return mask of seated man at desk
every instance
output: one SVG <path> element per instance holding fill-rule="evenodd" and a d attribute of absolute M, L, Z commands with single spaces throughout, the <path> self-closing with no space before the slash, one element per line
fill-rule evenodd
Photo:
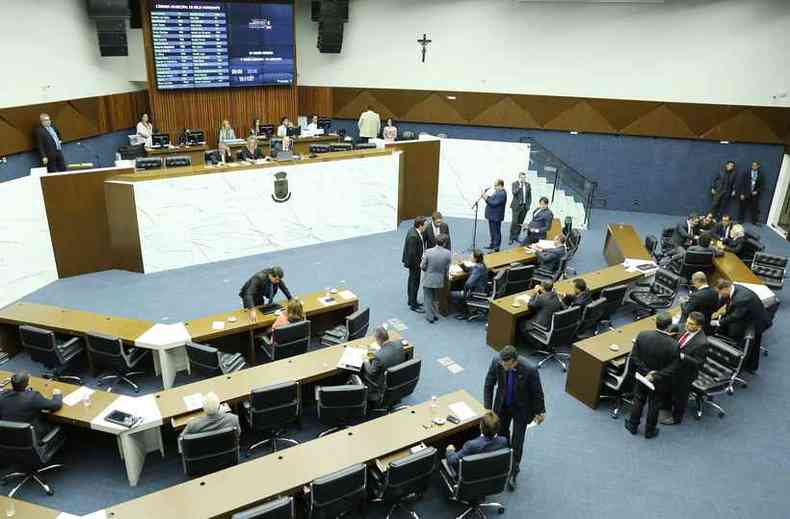
<path fill-rule="evenodd" d="M 278 290 L 281 290 L 287 299 L 291 300 L 292 296 L 283 280 L 284 276 L 284 272 L 282 268 L 278 266 L 273 266 L 270 268 L 260 271 L 247 280 L 240 290 L 239 295 L 242 299 L 243 307 L 250 310 L 250 319 L 254 321 L 256 318 L 256 312 L 255 307 L 259 306 L 272 304 Z"/>
<path fill-rule="evenodd" d="M 277 128 L 276 133 L 277 137 L 281 138 L 287 136 L 288 132 L 288 129 L 294 127 L 290 121 L 287 117 L 282 117 L 280 123 L 280 124 Z"/>
<path fill-rule="evenodd" d="M 249 136 L 246 141 L 246 146 L 240 150 L 238 156 L 240 160 L 249 161 L 253 161 L 263 159 L 264 155 L 258 145 L 257 140 L 255 136 Z"/>
<path fill-rule="evenodd" d="M 533 314 L 532 318 L 525 320 L 521 323 L 521 330 L 524 336 L 528 336 L 529 331 L 536 327 L 546 330 L 550 328 L 553 316 L 555 313 L 564 309 L 564 305 L 555 291 L 553 282 L 549 281 L 545 281 L 535 288 L 535 293 L 531 298 L 528 304 L 529 311 Z"/>
<path fill-rule="evenodd" d="M 577 278 L 572 281 L 573 287 L 573 293 L 561 294 L 560 298 L 566 307 L 575 306 L 581 307 L 583 309 L 592 302 L 592 297 L 588 288 L 585 280 L 581 278 Z"/>
<path fill-rule="evenodd" d="M 522 245 L 526 245 L 531 244 L 546 238 L 547 233 L 551 226 L 554 218 L 553 212 L 549 208 L 549 200 L 545 197 L 541 197 L 539 201 L 539 207 L 534 210 L 530 222 L 524 226 L 527 231 L 527 235 L 524 241 L 521 241 Z"/>
<path fill-rule="evenodd" d="M 567 251 L 565 243 L 566 242 L 566 238 L 562 233 L 553 240 L 554 244 L 553 248 L 542 250 L 538 250 L 536 253 L 537 261 L 539 266 L 551 270 L 555 270 L 562 259 L 566 255 Z"/>
<path fill-rule="evenodd" d="M 730 215 L 726 214 L 721 217 L 721 222 L 717 224 L 714 228 L 713 233 L 716 238 L 721 241 L 726 241 L 732 238 L 731 234 L 734 224 Z"/>
<path fill-rule="evenodd" d="M 697 237 L 699 219 L 696 213 L 691 213 L 684 222 L 678 223 L 675 227 L 672 238 L 675 246 L 683 248 L 690 246 L 694 242 Z"/>
<path fill-rule="evenodd" d="M 472 266 L 467 266 L 464 261 L 459 266 L 468 276 L 464 284 L 464 288 L 461 293 L 455 292 L 451 295 L 458 300 L 462 310 L 456 315 L 456 319 L 461 320 L 465 320 L 470 318 L 469 310 L 465 300 L 473 293 L 485 294 L 487 288 L 488 274 L 485 266 L 483 253 L 478 249 L 474 249 L 472 255 Z"/>
<path fill-rule="evenodd" d="M 29 376 L 27 372 L 18 372 L 11 377 L 11 389 L 0 393 L 0 420 L 27 423 L 32 424 L 37 433 L 39 438 L 44 437 L 51 428 L 41 411 L 47 411 L 51 412 L 58 411 L 62 406 L 62 396 L 59 389 L 53 390 L 53 399 L 46 399 L 39 391 L 28 390 Z"/>
<path fill-rule="evenodd" d="M 676 249 L 669 263 L 669 268 L 678 275 L 681 271 L 686 254 L 691 253 L 698 253 L 711 252 L 715 258 L 723 255 L 722 251 L 712 245 L 712 240 L 710 235 L 706 233 L 701 235 L 700 235 L 696 245 L 691 245 L 686 249 L 679 247 Z"/>
<path fill-rule="evenodd" d="M 730 233 L 730 237 L 722 240 L 723 248 L 725 250 L 733 253 L 740 258 L 744 253 L 746 246 L 746 240 L 745 231 L 742 225 L 736 224 L 732 226 Z"/>
<path fill-rule="evenodd" d="M 376 351 L 372 359 L 365 361 L 362 367 L 362 377 L 363 381 L 368 388 L 368 400 L 372 402 L 376 402 L 380 400 L 383 392 L 385 381 L 385 370 L 402 363 L 406 360 L 406 353 L 400 341 L 390 341 L 389 332 L 384 328 L 380 326 L 374 330 L 374 336 L 376 343 L 380 349 Z"/>
<path fill-rule="evenodd" d="M 480 422 L 480 436 L 466 441 L 460 451 L 456 451 L 452 444 L 448 445 L 446 449 L 446 458 L 447 464 L 451 470 L 455 471 L 460 460 L 466 456 L 491 452 L 508 447 L 508 439 L 503 436 L 499 435 L 500 427 L 500 421 L 498 416 L 492 411 L 487 411 Z"/>
<path fill-rule="evenodd" d="M 227 428 L 234 428 L 240 436 L 240 431 L 241 433 L 238 415 L 228 412 L 222 410 L 218 396 L 212 392 L 203 396 L 203 410 L 205 414 L 192 419 L 187 424 L 181 435 L 203 433 L 216 431 Z"/>

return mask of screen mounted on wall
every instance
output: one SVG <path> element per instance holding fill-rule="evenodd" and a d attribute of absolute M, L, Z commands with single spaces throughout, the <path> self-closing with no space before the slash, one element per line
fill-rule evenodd
<path fill-rule="evenodd" d="M 292 2 L 240 2 L 151 0 L 151 23 L 155 71 L 159 90 L 236 87 L 268 85 L 292 85 L 295 77 L 295 57 L 293 21 L 294 11 Z"/>

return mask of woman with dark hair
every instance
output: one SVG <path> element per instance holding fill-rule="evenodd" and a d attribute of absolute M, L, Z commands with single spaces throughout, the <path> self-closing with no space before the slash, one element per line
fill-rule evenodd
<path fill-rule="evenodd" d="M 397 132 L 398 132 L 397 128 L 394 124 L 393 118 L 388 118 L 385 126 L 382 131 L 382 136 L 385 141 L 395 141 L 397 138 Z"/>

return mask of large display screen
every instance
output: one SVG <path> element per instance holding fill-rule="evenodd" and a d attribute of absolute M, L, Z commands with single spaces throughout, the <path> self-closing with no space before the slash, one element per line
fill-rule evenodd
<path fill-rule="evenodd" d="M 155 68 L 158 88 L 163 90 L 293 84 L 295 75 L 295 58 L 293 20 L 293 6 L 291 2 L 263 2 L 251 3 L 208 1 L 183 1 L 151 0 L 151 22 Z"/>

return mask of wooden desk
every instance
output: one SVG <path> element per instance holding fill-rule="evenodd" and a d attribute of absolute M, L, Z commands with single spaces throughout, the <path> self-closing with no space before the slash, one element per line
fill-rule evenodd
<path fill-rule="evenodd" d="M 493 301 L 490 306 L 488 315 L 487 344 L 498 351 L 506 345 L 515 345 L 517 338 L 517 324 L 520 318 L 525 317 L 529 311 L 528 305 L 521 303 L 514 308 L 515 299 L 525 294 L 533 295 L 533 291 L 526 292 L 507 296 Z M 555 290 L 561 293 L 572 293 L 573 287 L 572 283 L 573 279 L 581 278 L 585 280 L 590 291 L 596 293 L 608 287 L 635 282 L 643 277 L 642 272 L 629 272 L 621 265 L 616 265 L 574 277 L 555 283 Z"/>
<path fill-rule="evenodd" d="M 310 155 L 310 144 L 331 144 L 339 141 L 339 137 L 336 133 L 312 137 L 298 137 L 292 139 L 293 145 L 293 153 L 301 155 Z M 265 155 L 271 155 L 271 150 L 270 139 L 263 137 L 258 137 L 257 140 L 262 150 Z M 246 146 L 246 142 L 244 143 L 232 144 L 228 146 L 234 154 Z"/>
<path fill-rule="evenodd" d="M 595 409 L 599 401 L 605 368 L 607 363 L 614 360 L 624 358 L 631 353 L 633 341 L 639 332 L 655 329 L 655 316 L 651 316 L 644 319 L 633 322 L 615 330 L 600 334 L 576 343 L 572 346 L 566 382 L 566 392 L 591 408 Z M 680 314 L 680 307 L 676 307 L 670 310 L 673 316 Z M 611 350 L 610 345 L 618 345 L 618 351 Z"/>
<path fill-rule="evenodd" d="M 458 425 L 449 423 L 439 426 L 431 424 L 430 402 L 426 402 L 290 448 L 271 455 L 265 455 L 239 465 L 192 480 L 106 509 L 107 516 L 116 519 L 149 519 L 153 517 L 187 517 L 191 519 L 226 517 L 231 513 L 251 507 L 275 496 L 293 493 L 301 490 L 303 486 L 320 477 L 359 463 L 372 463 L 376 459 L 419 443 L 434 444 L 449 436 L 465 433 L 476 426 L 484 410 L 481 404 L 461 389 L 438 398 L 438 416 L 449 415 L 449 403 L 464 402 L 478 415 Z"/>
<path fill-rule="evenodd" d="M 191 411 L 185 406 L 184 397 L 198 393 L 204 394 L 210 391 L 214 392 L 222 402 L 234 403 L 248 399 L 251 389 L 288 381 L 297 381 L 302 385 L 329 378 L 341 372 L 337 365 L 346 347 L 370 347 L 376 340 L 371 336 L 334 346 L 319 349 L 308 353 L 246 369 L 230 375 L 222 375 L 164 391 L 155 395 L 163 420 L 170 420 L 174 429 L 183 428 L 189 420 L 200 415 L 203 411 Z M 405 348 L 407 357 L 413 357 L 414 346 L 410 342 Z M 392 333 L 391 340 L 400 340 L 400 336 Z M 313 397 L 302 392 L 302 399 L 310 399 Z"/>
<path fill-rule="evenodd" d="M 710 277 L 710 283 L 714 284 L 720 279 L 726 279 L 732 282 L 745 283 L 763 285 L 764 283 L 737 256 L 731 252 L 727 251 L 720 257 L 714 257 L 715 272 Z"/>
<path fill-rule="evenodd" d="M 37 505 L 18 499 L 9 498 L 4 495 L 0 495 L 0 514 L 4 519 L 10 502 L 14 505 L 15 514 L 12 519 L 57 519 L 61 517 L 61 512 L 53 509 Z M 76 518 L 78 516 L 71 516 Z"/>
<path fill-rule="evenodd" d="M 611 265 L 621 264 L 627 258 L 648 261 L 654 260 L 648 251 L 647 251 L 635 229 L 632 225 L 622 224 L 608 224 L 607 229 L 603 252 L 608 264 Z"/>
<path fill-rule="evenodd" d="M 149 157 L 161 157 L 164 162 L 168 157 L 181 156 L 189 156 L 194 166 L 205 166 L 205 153 L 208 149 L 207 145 L 203 144 L 203 145 L 160 148 L 145 148 L 146 156 Z"/>
<path fill-rule="evenodd" d="M 484 255 L 484 264 L 489 273 L 496 273 L 503 269 L 507 269 L 514 264 L 519 264 L 524 265 L 536 262 L 536 254 L 523 246 L 518 246 L 513 248 L 490 253 Z M 439 298 L 439 309 L 441 314 L 445 316 L 449 315 L 449 293 L 453 290 L 463 290 L 463 285 L 468 277 L 466 272 L 462 271 L 449 276 L 449 283 L 440 291 Z M 553 239 L 562 232 L 562 227 L 559 220 L 555 218 L 552 223 L 547 235 L 548 239 Z"/>
<path fill-rule="evenodd" d="M 15 354 L 21 346 L 19 339 L 18 326 L 27 324 L 40 327 L 61 333 L 75 335 L 84 335 L 88 332 L 93 331 L 118 337 L 128 344 L 133 345 L 136 338 L 150 328 L 154 323 L 150 321 L 136 320 L 84 311 L 31 303 L 19 302 L 0 310 L 0 348 L 11 355 Z"/>

